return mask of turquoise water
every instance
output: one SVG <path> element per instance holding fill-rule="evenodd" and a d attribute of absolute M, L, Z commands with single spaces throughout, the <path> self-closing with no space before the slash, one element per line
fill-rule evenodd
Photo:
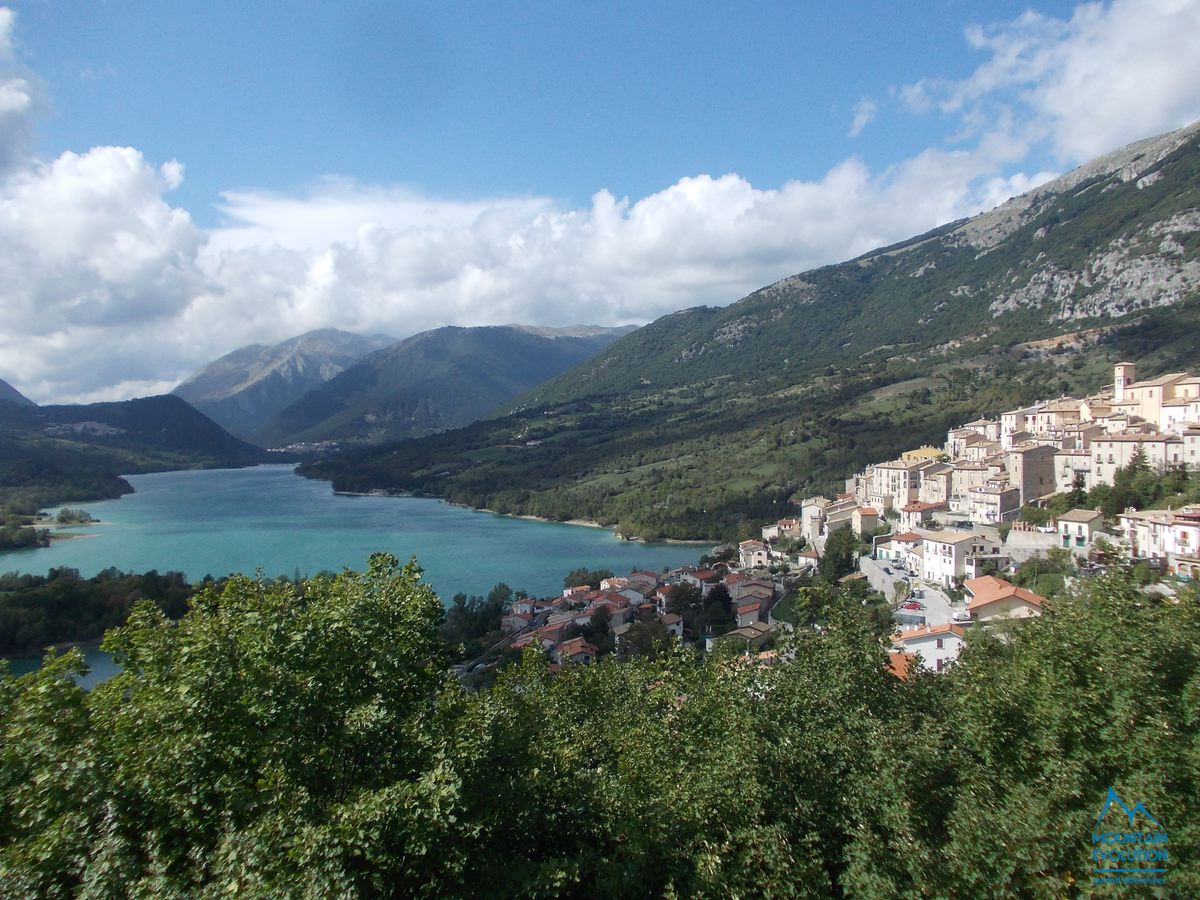
<path fill-rule="evenodd" d="M 132 572 L 181 570 L 190 580 L 239 572 L 252 575 L 259 569 L 268 576 L 310 575 L 322 570 L 363 569 L 372 552 L 387 551 L 404 561 L 415 554 L 429 582 L 446 601 L 458 592 L 483 596 L 499 581 L 538 597 L 560 593 L 564 576 L 575 567 L 606 568 L 618 574 L 694 563 L 708 546 L 634 543 L 618 540 L 610 530 L 509 518 L 453 506 L 436 499 L 344 496 L 334 494 L 329 484 L 294 476 L 291 466 L 263 466 L 246 469 L 168 472 L 127 477 L 137 492 L 117 500 L 66 505 L 84 508 L 102 523 L 70 530 L 82 536 L 53 542 L 49 548 L 0 553 L 0 571 L 45 574 L 50 567 L 70 566 L 87 578 L 110 566 Z"/>
<path fill-rule="evenodd" d="M 121 669 L 114 661 L 110 654 L 93 647 L 84 650 L 85 659 L 89 668 L 89 672 L 77 680 L 82 687 L 88 689 L 118 673 Z M 41 658 L 21 658 L 9 661 L 9 669 L 11 674 L 19 676 L 37 669 L 41 662 Z"/>

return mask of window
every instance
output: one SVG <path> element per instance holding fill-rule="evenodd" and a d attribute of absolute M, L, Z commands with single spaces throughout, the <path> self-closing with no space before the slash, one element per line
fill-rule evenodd
<path fill-rule="evenodd" d="M 944 645 L 944 638 L 936 638 L 936 649 L 943 649 Z"/>

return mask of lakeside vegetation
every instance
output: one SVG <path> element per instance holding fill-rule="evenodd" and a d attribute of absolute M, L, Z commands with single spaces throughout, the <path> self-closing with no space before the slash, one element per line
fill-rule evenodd
<path fill-rule="evenodd" d="M 544 658 L 532 650 L 487 689 L 471 692 L 447 676 L 441 603 L 413 568 L 379 554 L 366 572 L 317 577 L 301 584 L 236 577 L 198 593 L 177 625 L 147 601 L 103 645 L 125 665 L 122 674 L 86 693 L 69 676 L 83 665 L 78 652 L 50 659 L 41 670 L 0 684 L 0 880 L 15 895 L 277 896 L 281 894 L 451 896 L 1056 896 L 1087 892 L 1093 866 L 1091 832 L 1109 787 L 1150 810 L 1170 836 L 1169 890 L 1180 897 L 1200 894 L 1200 825 L 1193 814 L 1200 792 L 1193 759 L 1200 727 L 1200 603 L 1192 590 L 1177 603 L 1140 594 L 1124 572 L 1088 579 L 1001 640 L 973 632 L 959 661 L 945 673 L 898 680 L 884 670 L 886 629 L 858 599 L 833 586 L 819 600 L 821 629 L 802 629 L 771 663 L 677 650 L 548 673 Z"/>
<path fill-rule="evenodd" d="M 109 629 L 124 625 L 133 607 L 141 601 L 151 602 L 168 618 L 177 619 L 185 613 L 188 601 L 196 590 L 179 572 L 132 574 L 110 568 L 87 580 L 75 569 L 55 568 L 45 576 L 9 573 L 0 576 L 0 657 L 37 656 L 51 645 L 98 640 Z"/>

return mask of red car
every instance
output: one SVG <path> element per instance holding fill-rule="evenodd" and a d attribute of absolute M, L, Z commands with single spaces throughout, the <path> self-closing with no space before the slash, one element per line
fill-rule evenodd
<path fill-rule="evenodd" d="M 902 609 L 915 611 L 925 609 L 924 604 L 914 600 L 910 600 L 901 604 L 900 608 Z"/>

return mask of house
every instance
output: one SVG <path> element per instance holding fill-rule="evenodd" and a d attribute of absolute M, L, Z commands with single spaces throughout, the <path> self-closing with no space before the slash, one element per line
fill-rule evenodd
<path fill-rule="evenodd" d="M 760 621 L 761 615 L 762 601 L 755 599 L 750 599 L 737 604 L 737 623 L 738 627 L 743 627 Z"/>
<path fill-rule="evenodd" d="M 1192 579 L 1200 579 L 1200 506 L 1191 506 L 1176 510 L 1161 510 L 1131 511 L 1119 516 L 1120 527 L 1134 559 L 1162 560 L 1167 572 Z"/>
<path fill-rule="evenodd" d="M 922 472 L 922 479 L 918 498 L 920 502 L 929 503 L 948 503 L 952 492 L 952 474 L 954 470 L 954 464 L 938 462 L 932 465 Z"/>
<path fill-rule="evenodd" d="M 770 582 L 759 579 L 739 578 L 734 581 L 734 576 L 730 575 L 724 580 L 731 598 L 734 602 L 746 599 L 757 599 L 768 603 L 775 595 L 774 585 Z"/>
<path fill-rule="evenodd" d="M 535 599 L 523 597 L 519 597 L 511 603 L 510 612 L 519 614 L 532 616 L 537 612 L 539 604 Z"/>
<path fill-rule="evenodd" d="M 773 627 L 761 622 L 753 622 L 715 638 L 711 637 L 706 638 L 706 651 L 711 651 L 717 642 L 727 642 L 738 646 L 746 650 L 761 648 L 773 635 Z"/>
<path fill-rule="evenodd" d="M 1093 471 L 1091 450 L 1085 447 L 1058 450 L 1055 454 L 1056 491 L 1060 493 L 1067 493 L 1073 490 L 1078 479 L 1085 490 L 1091 490 L 1097 483 Z"/>
<path fill-rule="evenodd" d="M 532 619 L 531 614 L 511 612 L 502 617 L 501 622 L 501 633 L 508 634 L 519 631 L 528 626 Z"/>
<path fill-rule="evenodd" d="M 968 598 L 967 608 L 971 615 L 972 622 L 987 623 L 998 619 L 1040 617 L 1045 599 L 1032 592 L 1014 585 L 1000 578 L 990 575 L 965 581 L 963 586 Z"/>
<path fill-rule="evenodd" d="M 968 556 L 999 552 L 999 547 L 980 535 L 958 531 L 927 532 L 923 537 L 922 578 L 927 582 L 950 588 L 956 579 L 966 575 L 965 563 Z"/>
<path fill-rule="evenodd" d="M 825 510 L 834 503 L 827 498 L 820 496 L 804 499 L 801 503 L 801 535 L 812 546 L 824 531 Z"/>
<path fill-rule="evenodd" d="M 922 471 L 926 467 L 932 464 L 930 460 L 895 460 L 874 465 L 867 499 L 871 506 L 884 510 L 902 507 L 918 498 Z"/>
<path fill-rule="evenodd" d="M 937 461 L 944 455 L 941 449 L 928 445 L 924 445 L 914 450 L 904 451 L 901 455 L 901 461 Z"/>
<path fill-rule="evenodd" d="M 1055 458 L 1058 448 L 1050 444 L 1027 441 L 1013 446 L 1004 454 L 1005 468 L 1008 474 L 1009 483 L 1019 490 L 1020 504 L 1026 504 L 1056 492 L 1055 465 Z"/>
<path fill-rule="evenodd" d="M 1185 462 L 1183 437 L 1177 435 L 1132 433 L 1106 434 L 1092 441 L 1089 450 L 1093 459 L 1093 483 L 1113 484 L 1117 471 L 1128 466 L 1141 451 L 1149 468 L 1160 472 L 1170 467 Z"/>
<path fill-rule="evenodd" d="M 932 502 L 914 501 L 900 508 L 900 526 L 903 530 L 908 531 L 923 527 L 932 519 L 935 513 L 949 509 L 946 502 Z"/>
<path fill-rule="evenodd" d="M 800 571 L 809 570 L 815 570 L 819 564 L 819 555 L 816 551 L 810 550 L 805 550 L 797 553 L 797 559 L 796 563 L 797 567 Z"/>
<path fill-rule="evenodd" d="M 872 535 L 879 525 L 880 514 L 874 507 L 862 507 L 856 506 L 852 514 L 851 527 L 858 535 Z"/>
<path fill-rule="evenodd" d="M 552 652 L 552 656 L 558 663 L 587 663 L 594 662 L 598 654 L 598 650 L 581 636 L 562 642 Z"/>
<path fill-rule="evenodd" d="M 669 613 L 661 617 L 662 624 L 666 627 L 669 632 L 677 637 L 682 638 L 683 632 L 683 621 L 681 615 Z"/>
<path fill-rule="evenodd" d="M 1103 514 L 1097 510 L 1072 509 L 1058 517 L 1056 525 L 1062 548 L 1082 551 L 1089 547 L 1103 522 Z"/>
<path fill-rule="evenodd" d="M 982 486 L 972 487 L 969 491 L 968 515 L 971 522 L 994 524 L 1010 521 L 1018 516 L 1021 504 L 1019 490 L 1006 481 L 991 480 Z"/>
<path fill-rule="evenodd" d="M 950 663 L 956 660 L 965 641 L 965 631 L 957 624 L 944 624 L 935 626 L 925 626 L 900 632 L 893 640 L 893 647 L 911 653 L 919 654 L 922 666 L 927 669 L 940 672 Z"/>
<path fill-rule="evenodd" d="M 763 542 L 755 540 L 747 540 L 739 543 L 739 556 L 740 564 L 743 569 L 765 567 L 769 565 L 769 552 L 767 546 Z"/>

